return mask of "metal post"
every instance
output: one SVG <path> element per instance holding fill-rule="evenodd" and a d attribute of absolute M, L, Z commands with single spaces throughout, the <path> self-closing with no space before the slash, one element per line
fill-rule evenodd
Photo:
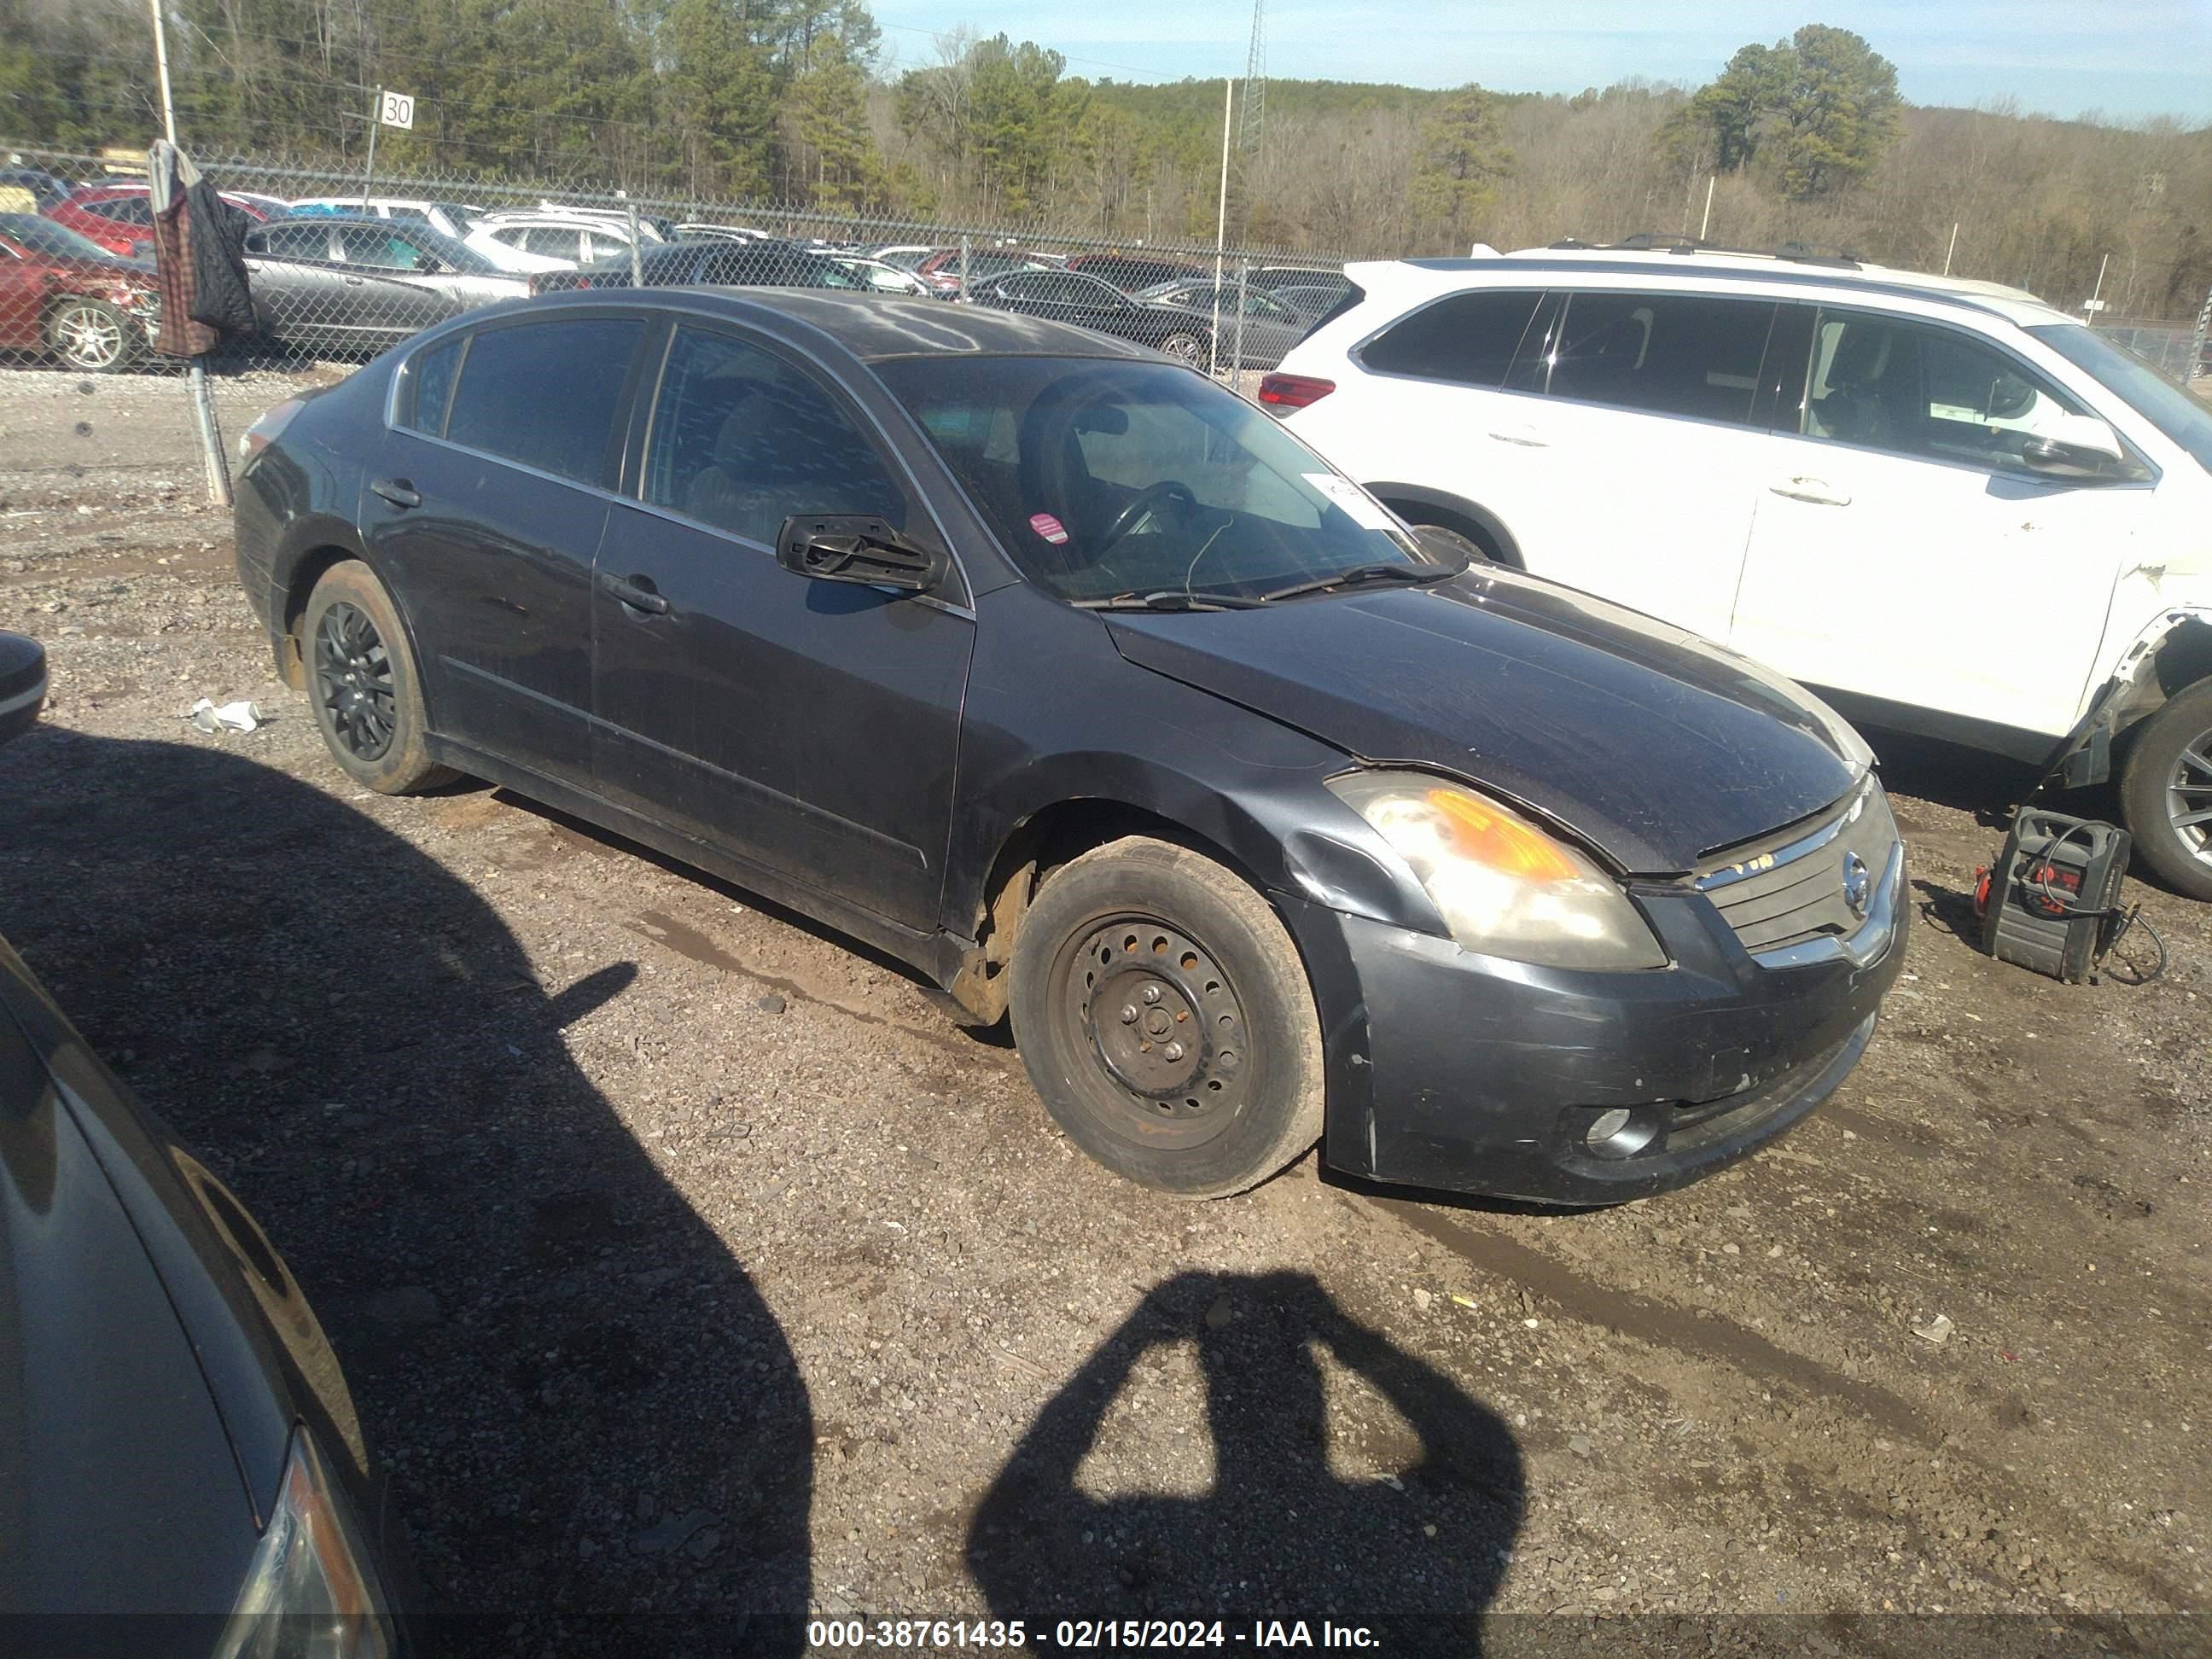
<path fill-rule="evenodd" d="M 2094 317 L 2100 308 L 2102 283 L 2109 265 L 2110 254 L 2106 253 L 2100 261 L 2100 270 L 2091 301 L 2085 308 Z"/>
<path fill-rule="evenodd" d="M 969 279 L 970 236 L 963 233 L 960 240 L 959 283 L 958 293 L 960 299 L 964 301 L 969 298 Z"/>
<path fill-rule="evenodd" d="M 1250 267 L 1249 257 L 1240 256 L 1236 300 L 1237 311 L 1231 363 L 1232 379 L 1243 370 L 1243 363 L 1246 311 Z"/>
<path fill-rule="evenodd" d="M 161 9 L 161 0 L 149 0 L 152 16 L 156 63 L 166 137 L 173 146 L 177 143 L 177 132 L 166 47 L 165 25 Z"/>
<path fill-rule="evenodd" d="M 2203 373 L 2203 357 L 2208 335 L 2208 327 L 2212 325 L 2212 292 L 2209 292 L 2205 302 L 2197 317 L 2189 358 L 2185 367 L 2182 377 L 2185 386 L 2191 385 L 2197 375 Z"/>
<path fill-rule="evenodd" d="M 1709 176 L 1708 190 L 1698 237 L 1700 243 L 1707 241 L 1715 188 L 1717 183 L 1717 173 Z"/>
<path fill-rule="evenodd" d="M 233 504 L 233 494 L 217 416 L 207 380 L 204 357 L 194 357 L 189 361 L 188 379 L 196 424 L 201 440 L 210 504 L 226 507 Z"/>
<path fill-rule="evenodd" d="M 1209 343 L 1209 374 L 1218 374 L 1218 299 L 1222 281 L 1225 237 L 1225 218 L 1230 148 L 1233 123 L 1234 79 L 1229 78 L 1224 81 L 1224 116 L 1217 225 L 1217 244 L 1214 285 L 1217 300 L 1215 324 Z"/>
<path fill-rule="evenodd" d="M 1942 274 L 1948 277 L 1951 272 L 1960 228 L 1960 222 L 1955 221 L 1947 249 Z"/>
<path fill-rule="evenodd" d="M 641 235 L 639 215 L 635 203 L 628 199 L 626 191 L 617 193 L 625 202 L 630 241 L 630 264 L 634 288 L 642 288 Z"/>
<path fill-rule="evenodd" d="M 382 90 L 380 85 L 374 91 L 370 112 L 367 161 L 362 201 L 363 210 L 367 210 L 373 185 L 374 158 L 379 129 L 380 125 Z"/>

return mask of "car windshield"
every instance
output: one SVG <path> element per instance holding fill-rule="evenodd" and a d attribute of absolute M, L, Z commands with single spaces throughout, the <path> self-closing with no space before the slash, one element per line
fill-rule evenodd
<path fill-rule="evenodd" d="M 2189 453 L 2209 472 L 2212 472 L 2212 410 L 2139 358 L 2116 347 L 2088 326 L 2069 323 L 2037 325 L 2027 331 L 2096 379 L 2150 422 L 2160 433 Z"/>
<path fill-rule="evenodd" d="M 1155 595 L 1245 602 L 1282 589 L 1383 567 L 1424 575 L 1444 571 L 1385 510 L 1254 405 L 1185 368 L 1162 363 L 1095 358 L 1007 357 L 906 358 L 878 364 L 878 374 L 911 412 L 1026 576 L 1058 597 L 1079 603 Z"/>
<path fill-rule="evenodd" d="M 114 257 L 99 245 L 76 232 L 36 214 L 0 214 L 0 231 L 34 252 L 53 257 L 86 259 L 107 264 L 114 264 Z"/>

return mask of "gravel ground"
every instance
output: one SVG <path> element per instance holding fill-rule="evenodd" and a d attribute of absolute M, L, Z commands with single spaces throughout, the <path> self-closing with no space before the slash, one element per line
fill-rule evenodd
<path fill-rule="evenodd" d="M 1848 1618 L 1893 1612 L 2041 1615 L 1976 1629 L 2030 1633 L 2033 1651 L 2201 1652 L 2212 1581 L 2206 997 L 2212 994 L 2212 911 L 2136 884 L 2173 959 L 2160 982 L 2064 988 L 1980 957 L 1950 932 L 2019 779 L 1966 756 L 1881 742 L 1925 917 L 1875 1048 L 1832 1103 L 1762 1156 L 1680 1194 L 1571 1216 L 1352 1187 L 1306 1162 L 1244 1199 L 1193 1206 L 1117 1183 L 1055 1134 L 1004 1041 L 955 1029 L 905 972 L 758 899 L 489 788 L 398 801 L 358 792 L 325 760 L 304 702 L 280 687 L 231 574 L 227 520 L 201 508 L 181 385 L 0 373 L 0 623 L 47 641 L 54 696 L 45 726 L 0 754 L 0 927 L 111 1060 L 252 1204 L 310 1291 L 396 1483 L 434 1607 L 486 1617 L 485 1649 L 621 1648 L 610 1613 L 1297 1617 L 1492 1610 L 1492 1649 L 1534 1651 L 1572 1621 L 1515 1621 L 1517 1613 L 1826 1615 L 1723 1627 L 1607 1621 L 1659 1646 L 1823 1643 L 1832 1651 L 1926 1651 L 1925 1629 Z M 199 696 L 257 699 L 272 720 L 252 735 L 202 736 L 179 718 Z M 292 382 L 265 374 L 222 386 L 231 432 Z"/>

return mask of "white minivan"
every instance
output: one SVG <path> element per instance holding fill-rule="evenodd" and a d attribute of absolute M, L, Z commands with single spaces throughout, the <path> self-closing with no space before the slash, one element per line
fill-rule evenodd
<path fill-rule="evenodd" d="M 2095 783 L 2119 768 L 2124 812 L 2147 861 L 2181 891 L 2212 900 L 2212 410 L 2084 325 L 2016 289 L 1785 251 L 1775 256 L 1574 245 L 1513 254 L 1351 265 L 1354 292 L 1262 382 L 1260 400 L 1407 520 L 1457 531 L 1492 556 L 1639 609 L 1772 664 L 1867 725 L 1933 734 L 2045 766 L 2064 784 Z"/>

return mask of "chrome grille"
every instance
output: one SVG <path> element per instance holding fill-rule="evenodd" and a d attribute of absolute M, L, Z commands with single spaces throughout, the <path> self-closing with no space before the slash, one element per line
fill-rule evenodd
<path fill-rule="evenodd" d="M 1866 921 L 1865 908 L 1854 911 L 1845 894 L 1848 860 L 1856 856 L 1870 883 L 1881 881 L 1899 838 L 1884 790 L 1871 779 L 1840 811 L 1814 829 L 1790 830 L 1724 854 L 1729 862 L 1701 872 L 1696 881 L 1749 952 L 1759 957 L 1824 938 L 1846 939 Z"/>

